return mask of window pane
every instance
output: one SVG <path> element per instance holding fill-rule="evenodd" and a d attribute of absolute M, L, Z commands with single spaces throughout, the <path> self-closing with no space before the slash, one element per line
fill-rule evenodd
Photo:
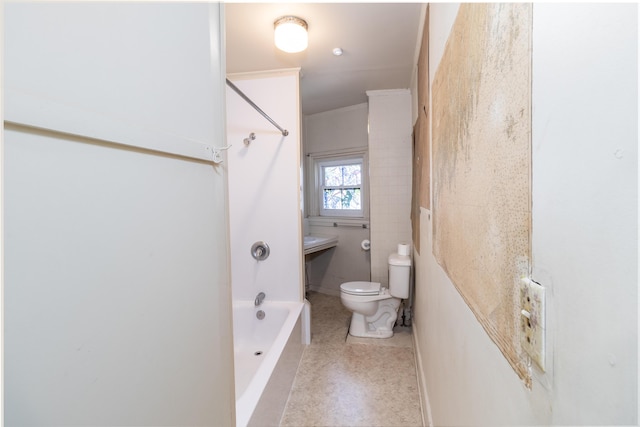
<path fill-rule="evenodd" d="M 354 165 L 346 165 L 342 167 L 343 179 L 343 185 L 361 185 L 361 165 L 356 164 Z"/>
<path fill-rule="evenodd" d="M 323 167 L 324 177 L 324 186 L 336 186 L 357 185 L 361 184 L 361 164 L 352 164 L 354 165 L 328 166 Z"/>
<path fill-rule="evenodd" d="M 343 181 L 342 180 L 342 171 L 340 166 L 335 166 L 331 167 L 324 167 L 324 186 L 341 186 Z"/>
<path fill-rule="evenodd" d="M 324 191 L 324 209 L 342 209 L 342 190 L 326 189 Z"/>
<path fill-rule="evenodd" d="M 343 209 L 353 209 L 357 210 L 361 209 L 360 189 L 347 189 L 343 191 L 342 205 Z"/>
<path fill-rule="evenodd" d="M 361 193 L 360 189 L 346 189 L 342 190 L 338 189 L 324 189 L 324 209 L 332 209 L 341 210 L 339 209 L 357 210 L 361 210 Z"/>
<path fill-rule="evenodd" d="M 328 156 L 313 161 L 314 170 L 318 172 L 319 182 L 315 182 L 315 188 L 312 192 L 319 191 L 314 198 L 312 210 L 317 208 L 317 213 L 322 216 L 353 217 L 364 217 L 365 194 L 364 187 L 368 177 L 364 174 L 366 162 L 366 157 L 354 153 L 350 155 L 340 156 L 336 155 Z"/>

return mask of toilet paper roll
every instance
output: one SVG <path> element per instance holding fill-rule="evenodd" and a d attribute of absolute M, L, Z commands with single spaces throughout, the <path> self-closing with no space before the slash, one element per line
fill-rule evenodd
<path fill-rule="evenodd" d="M 410 253 L 408 244 L 401 244 L 403 243 L 399 244 L 398 245 L 397 251 L 398 255 L 407 256 L 409 256 Z"/>
<path fill-rule="evenodd" d="M 366 251 L 370 250 L 370 241 L 366 239 L 361 242 L 361 248 Z"/>

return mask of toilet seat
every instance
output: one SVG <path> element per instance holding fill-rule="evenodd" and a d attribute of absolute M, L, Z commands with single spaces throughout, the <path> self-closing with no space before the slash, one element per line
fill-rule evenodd
<path fill-rule="evenodd" d="M 354 281 L 352 282 L 345 282 L 340 285 L 340 293 L 343 303 L 348 302 L 360 304 L 383 300 L 392 298 L 387 288 L 381 287 L 381 283 L 376 282 Z"/>
<path fill-rule="evenodd" d="M 372 296 L 379 295 L 381 290 L 381 284 L 377 282 L 355 281 L 350 282 L 345 282 L 340 285 L 341 292 L 351 295 L 360 296 Z"/>

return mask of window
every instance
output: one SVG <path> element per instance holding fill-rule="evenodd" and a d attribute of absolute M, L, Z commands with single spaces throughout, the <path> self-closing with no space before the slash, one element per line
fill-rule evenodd
<path fill-rule="evenodd" d="M 314 200 L 310 207 L 312 212 L 316 215 L 332 217 L 351 217 L 364 218 L 368 209 L 366 209 L 366 158 L 364 153 L 353 153 L 346 155 L 334 155 L 312 156 L 310 165 L 315 172 L 314 189 Z"/>

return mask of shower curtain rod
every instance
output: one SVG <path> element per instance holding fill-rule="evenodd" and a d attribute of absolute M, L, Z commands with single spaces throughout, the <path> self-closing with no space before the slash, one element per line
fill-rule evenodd
<path fill-rule="evenodd" d="M 277 128 L 281 131 L 283 136 L 288 136 L 289 133 L 288 130 L 284 129 L 280 126 L 261 109 L 249 98 L 236 86 L 227 78 L 226 81 L 227 85 L 235 91 L 239 95 L 257 111 Z"/>

